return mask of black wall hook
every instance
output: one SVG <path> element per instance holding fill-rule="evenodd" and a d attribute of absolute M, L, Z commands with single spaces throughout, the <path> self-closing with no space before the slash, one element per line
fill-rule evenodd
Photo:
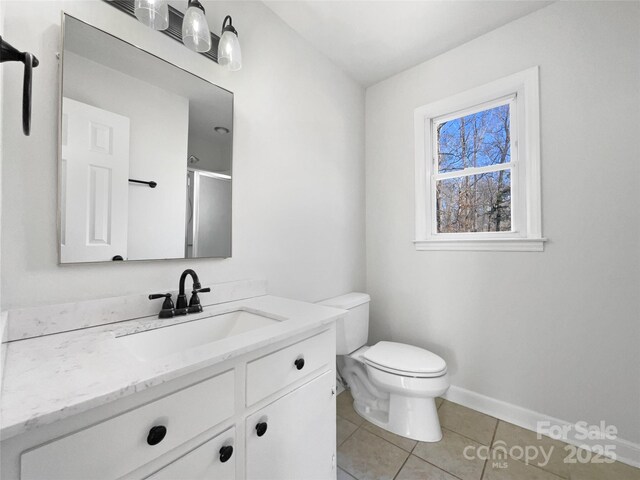
<path fill-rule="evenodd" d="M 32 94 L 32 69 L 39 65 L 38 59 L 32 54 L 28 52 L 21 52 L 7 42 L 0 35 L 0 63 L 12 61 L 18 61 L 24 63 L 23 98 L 22 113 L 23 131 L 25 135 L 30 136 L 31 120 Z"/>

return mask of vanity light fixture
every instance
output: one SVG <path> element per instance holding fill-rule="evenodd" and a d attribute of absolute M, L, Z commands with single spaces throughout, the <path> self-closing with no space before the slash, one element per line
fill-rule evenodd
<path fill-rule="evenodd" d="M 185 46 L 194 51 L 199 52 L 208 52 L 211 48 L 211 36 L 207 20 L 205 14 L 205 10 L 201 3 L 197 0 L 189 0 L 188 7 L 182 22 L 182 40 Z"/>
<path fill-rule="evenodd" d="M 242 56 L 237 31 L 233 25 L 231 16 L 227 15 L 223 21 L 221 37 L 211 32 L 205 15 L 205 10 L 200 0 L 187 0 L 187 11 L 183 14 L 177 9 L 168 5 L 168 0 L 102 0 L 108 4 L 127 14 L 135 17 L 142 23 L 169 36 L 173 39 L 182 43 L 190 49 L 205 56 L 231 71 L 241 70 L 242 64 Z"/>
<path fill-rule="evenodd" d="M 169 12 L 167 0 L 135 0 L 135 16 L 140 22 L 155 30 L 166 30 L 169 25 Z"/>
<path fill-rule="evenodd" d="M 242 63 L 242 59 L 240 46 L 238 38 L 238 34 L 232 23 L 232 17 L 227 15 L 223 21 L 222 34 L 218 46 L 218 62 L 221 66 L 225 66 L 231 71 L 236 71 L 241 69 Z"/>

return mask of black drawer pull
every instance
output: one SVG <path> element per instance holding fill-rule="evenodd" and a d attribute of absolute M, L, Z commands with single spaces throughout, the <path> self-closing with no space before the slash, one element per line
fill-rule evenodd
<path fill-rule="evenodd" d="M 268 427 L 266 422 L 261 422 L 257 424 L 255 428 L 258 436 L 259 437 L 263 436 L 266 432 Z"/>
<path fill-rule="evenodd" d="M 159 425 L 160 426 L 155 426 L 151 428 L 148 434 L 147 439 L 147 443 L 150 445 L 156 445 L 162 441 L 166 437 L 167 430 L 165 426 Z"/>
<path fill-rule="evenodd" d="M 219 451 L 220 457 L 219 457 L 221 462 L 224 463 L 228 461 L 232 456 L 233 452 L 233 447 L 231 446 L 223 446 Z"/>
<path fill-rule="evenodd" d="M 305 365 L 305 361 L 304 358 L 300 357 L 301 358 L 296 359 L 294 363 L 297 369 L 297 370 L 301 370 L 304 366 Z"/>

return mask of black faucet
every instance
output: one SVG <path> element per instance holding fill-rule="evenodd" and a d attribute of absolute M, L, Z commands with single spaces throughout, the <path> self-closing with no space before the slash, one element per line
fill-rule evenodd
<path fill-rule="evenodd" d="M 197 313 L 203 311 L 198 294 L 201 293 L 210 292 L 211 288 L 202 288 L 198 277 L 195 271 L 191 269 L 187 269 L 181 274 L 179 286 L 179 294 L 177 298 L 175 309 L 175 315 L 185 315 L 191 313 Z M 188 306 L 184 286 L 186 278 L 189 274 L 193 280 L 192 294 Z"/>
<path fill-rule="evenodd" d="M 204 311 L 197 293 L 211 292 L 211 288 L 202 288 L 197 274 L 191 269 L 187 269 L 182 274 L 180 278 L 179 291 L 175 307 L 171 299 L 171 293 L 161 294 L 153 294 L 148 296 L 150 300 L 164 298 L 162 308 L 159 314 L 159 318 L 170 318 L 179 315 L 186 315 L 190 313 L 196 313 Z M 188 306 L 184 288 L 185 279 L 190 274 L 193 280 L 192 294 Z"/>

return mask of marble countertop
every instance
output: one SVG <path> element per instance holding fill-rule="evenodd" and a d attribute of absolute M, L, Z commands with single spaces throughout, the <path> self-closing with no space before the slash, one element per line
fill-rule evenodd
<path fill-rule="evenodd" d="M 269 345 L 320 326 L 329 324 L 344 314 L 344 311 L 319 305 L 266 295 L 207 307 L 199 314 L 161 320 L 154 316 L 12 342 L 5 344 L 6 348 L 0 407 L 0 438 L 4 440 L 24 432 L 88 410 L 201 369 Z M 155 360 L 141 361 L 117 340 L 119 336 L 192 320 L 202 319 L 238 310 L 262 314 L 282 321 L 275 324 L 194 348 Z"/>

